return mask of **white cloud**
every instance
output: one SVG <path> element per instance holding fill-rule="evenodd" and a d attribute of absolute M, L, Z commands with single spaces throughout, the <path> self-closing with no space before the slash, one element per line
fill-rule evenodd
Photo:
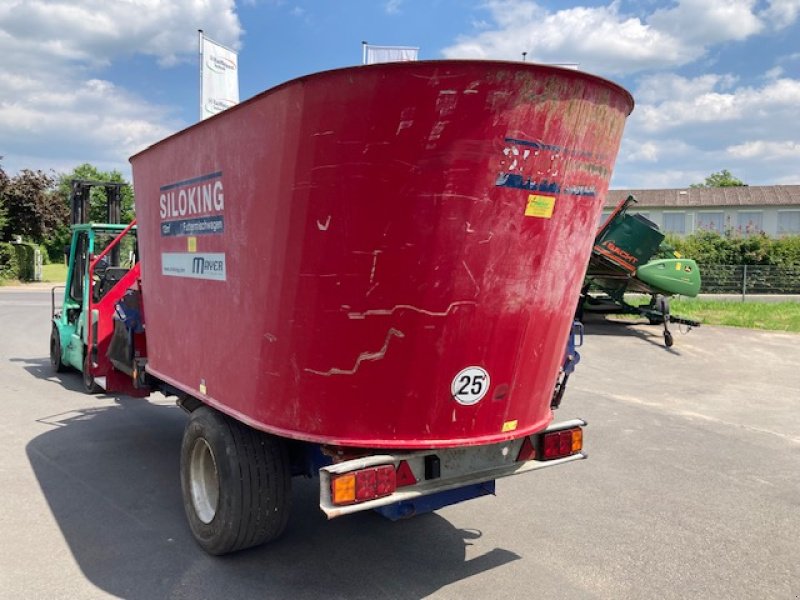
<path fill-rule="evenodd" d="M 654 104 L 667 98 L 674 100 L 690 100 L 700 95 L 716 90 L 723 91 L 731 89 L 737 81 L 736 77 L 728 74 L 722 75 L 710 73 L 690 79 L 674 74 L 662 74 L 646 76 L 639 79 L 635 96 L 637 105 L 643 105 Z"/>
<path fill-rule="evenodd" d="M 762 88 L 744 87 L 723 91 L 721 87 L 729 88 L 733 79 L 728 76 L 708 75 L 694 79 L 688 79 L 673 75 L 649 77 L 643 80 L 644 92 L 641 96 L 633 95 L 644 100 L 637 108 L 631 120 L 643 129 L 651 133 L 676 129 L 699 123 L 723 123 L 740 122 L 744 124 L 760 124 L 777 130 L 795 123 L 796 108 L 800 103 L 800 80 L 784 78 L 768 81 Z M 662 101 L 656 100 L 658 87 L 663 84 Z M 675 89 L 684 91 L 675 94 Z M 784 118 L 791 121 L 784 124 Z"/>
<path fill-rule="evenodd" d="M 777 29 L 782 29 L 794 23 L 800 15 L 800 0 L 771 0 L 768 7 L 763 14 L 766 19 Z"/>
<path fill-rule="evenodd" d="M 12 43 L 23 53 L 40 59 L 78 61 L 88 64 L 107 64 L 116 57 L 138 53 L 155 57 L 164 65 L 174 64 L 183 55 L 195 51 L 197 43 L 197 30 L 202 29 L 213 38 L 229 46 L 237 47 L 242 32 L 233 0 L 173 0 L 169 2 L 158 0 L 117 0 L 110 2 L 103 0 L 12 0 L 0 6 L 0 30 L 6 34 L 0 38 L 2 46 Z"/>
<path fill-rule="evenodd" d="M 648 19 L 648 23 L 657 30 L 670 33 L 677 39 L 694 44 L 698 49 L 710 44 L 733 40 L 742 40 L 761 31 L 764 26 L 760 19 L 753 13 L 755 0 L 682 0 L 673 8 L 656 10 Z"/>
<path fill-rule="evenodd" d="M 659 144 L 652 141 L 648 141 L 627 146 L 621 149 L 621 154 L 627 162 L 657 162 L 659 158 Z"/>
<path fill-rule="evenodd" d="M 385 12 L 390 15 L 399 14 L 400 10 L 403 0 L 388 0 L 385 4 Z"/>
<path fill-rule="evenodd" d="M 627 124 L 613 183 L 615 187 L 645 188 L 680 187 L 702 181 L 710 173 L 728 169 L 745 182 L 752 184 L 800 183 L 800 142 L 800 123 L 796 118 L 796 108 L 800 103 L 800 80 L 787 78 L 763 79 L 758 86 L 739 85 L 736 78 L 726 75 L 708 74 L 694 79 L 665 74 L 646 77 L 641 80 L 640 89 L 633 92 L 638 104 Z"/>
<path fill-rule="evenodd" d="M 763 30 L 764 24 L 754 10 L 756 0 L 682 0 L 673 8 L 656 10 L 651 15 L 635 16 L 624 14 L 616 0 L 607 6 L 579 7 L 551 11 L 531 0 L 488 0 L 486 6 L 494 23 L 493 28 L 458 38 L 455 44 L 442 50 L 446 58 L 490 58 L 519 60 L 523 51 L 528 53 L 528 59 L 545 63 L 578 62 L 583 70 L 608 74 L 621 74 L 650 69 L 660 69 L 688 64 L 704 56 L 711 44 L 727 41 L 742 40 Z"/>
<path fill-rule="evenodd" d="M 793 141 L 767 141 L 760 140 L 756 141 L 751 141 L 736 145 L 730 146 L 725 150 L 733 157 L 740 158 L 768 160 L 772 160 L 788 158 L 800 159 L 800 143 Z"/>
<path fill-rule="evenodd" d="M 775 80 L 780 78 L 784 75 L 785 71 L 784 67 L 779 66 L 775 66 L 765 72 L 764 77 L 766 79 Z"/>
<path fill-rule="evenodd" d="M 156 0 L 55 0 L 48 2 L 42 0 L 12 1 L 0 5 L 0 53 L 4 58 L 4 73 L 0 80 L 0 154 L 5 155 L 4 166 L 11 172 L 20 168 L 48 168 L 55 165 L 78 164 L 87 161 L 127 171 L 127 156 L 183 126 L 174 116 L 176 109 L 155 104 L 98 76 L 99 70 L 120 58 L 137 54 L 151 56 L 163 66 L 193 58 L 197 50 L 197 28 L 203 28 L 207 34 L 224 43 L 237 47 L 242 33 L 233 0 L 173 0 L 167 3 Z M 36 156 L 39 162 L 21 162 Z"/>
<path fill-rule="evenodd" d="M 533 2 L 509 0 L 491 0 L 486 4 L 497 27 L 473 36 L 461 36 L 456 44 L 442 50 L 447 58 L 491 58 L 519 60 L 523 51 L 528 52 L 528 60 L 553 63 L 578 62 L 584 70 L 611 73 L 617 73 L 655 67 L 687 63 L 695 54 L 672 35 L 654 30 L 637 18 L 620 15 L 617 4 L 593 8 L 579 7 L 549 12 Z"/>

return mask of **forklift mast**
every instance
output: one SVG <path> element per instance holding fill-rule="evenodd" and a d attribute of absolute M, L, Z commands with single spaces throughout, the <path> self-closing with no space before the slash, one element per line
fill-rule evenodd
<path fill-rule="evenodd" d="M 107 217 L 105 222 L 109 224 L 119 224 L 121 220 L 121 190 L 127 183 L 72 179 L 71 184 L 71 225 L 90 223 L 90 205 L 91 189 L 95 187 L 102 187 L 105 191 L 107 202 Z"/>

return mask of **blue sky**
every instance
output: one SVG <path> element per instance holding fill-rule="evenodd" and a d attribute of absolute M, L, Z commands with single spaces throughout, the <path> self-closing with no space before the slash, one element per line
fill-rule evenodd
<path fill-rule="evenodd" d="M 0 0 L 0 52 L 4 57 L 4 72 L 0 77 L 0 154 L 9 173 L 25 168 L 66 171 L 85 161 L 129 175 L 128 155 L 196 121 L 198 113 L 197 29 L 239 50 L 240 84 L 242 100 L 293 77 L 327 69 L 360 64 L 362 42 L 420 46 L 420 59 L 477 58 L 520 60 L 523 50 L 533 62 L 577 62 L 581 69 L 616 81 L 632 91 L 638 105 L 628 122 L 611 186 L 641 188 L 681 187 L 700 181 L 711 172 L 727 169 L 751 185 L 800 184 L 800 0 L 677 0 L 538 2 L 523 0 L 342 0 L 338 1 L 247 0 Z"/>

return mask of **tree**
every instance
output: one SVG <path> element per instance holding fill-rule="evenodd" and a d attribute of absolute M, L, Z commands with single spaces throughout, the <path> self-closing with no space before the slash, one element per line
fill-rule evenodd
<path fill-rule="evenodd" d="M 691 184 L 689 188 L 706 188 L 729 187 L 739 187 L 748 185 L 732 175 L 727 169 L 723 169 L 722 171 L 713 173 L 705 179 L 704 183 L 699 183 Z"/>
<path fill-rule="evenodd" d="M 5 205 L 5 193 L 8 185 L 9 179 L 0 162 L 0 235 L 4 231 L 7 221 L 7 213 Z M 2 161 L 2 157 L 0 155 L 0 161 Z"/>
<path fill-rule="evenodd" d="M 69 215 L 61 201 L 54 193 L 54 179 L 49 175 L 39 170 L 35 171 L 24 169 L 7 181 L 3 195 L 6 215 L 2 235 L 3 239 L 10 240 L 12 236 L 19 235 L 28 240 L 37 243 L 42 243 L 64 223 Z"/>

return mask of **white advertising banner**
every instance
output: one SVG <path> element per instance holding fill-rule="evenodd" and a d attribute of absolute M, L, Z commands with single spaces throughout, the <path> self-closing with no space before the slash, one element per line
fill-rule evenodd
<path fill-rule="evenodd" d="M 222 281 L 226 281 L 226 257 L 224 253 L 162 253 L 162 275 L 168 276 Z"/>
<path fill-rule="evenodd" d="M 238 56 L 236 52 L 209 39 L 201 31 L 200 37 L 201 71 L 201 119 L 205 119 L 239 103 L 238 62 Z"/>
<path fill-rule="evenodd" d="M 364 44 L 364 55 L 363 60 L 364 64 L 371 64 L 392 62 L 413 61 L 418 60 L 419 47 L 395 46 L 381 46 Z"/>

